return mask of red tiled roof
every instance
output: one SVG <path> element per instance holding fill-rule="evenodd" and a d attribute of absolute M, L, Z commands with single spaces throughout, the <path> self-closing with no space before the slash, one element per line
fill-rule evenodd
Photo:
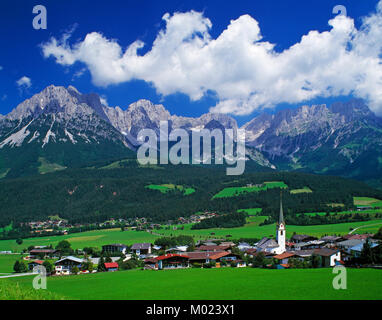
<path fill-rule="evenodd" d="M 280 260 L 289 258 L 295 256 L 295 254 L 293 253 L 285 252 L 285 253 L 274 256 L 273 258 Z"/>
<path fill-rule="evenodd" d="M 283 267 L 286 268 L 290 268 L 290 265 L 288 264 L 279 264 Z"/>
<path fill-rule="evenodd" d="M 119 267 L 118 264 L 119 263 L 113 262 L 111 263 L 104 263 L 106 269 L 117 268 Z"/>
<path fill-rule="evenodd" d="M 41 265 L 42 265 L 44 261 L 39 260 L 35 260 L 30 262 L 31 263 L 35 263 Z"/>
<path fill-rule="evenodd" d="M 154 258 L 158 261 L 169 259 L 175 257 L 187 258 L 188 259 L 189 257 L 185 255 L 173 254 L 166 254 L 168 255 L 160 256 L 156 258 Z"/>

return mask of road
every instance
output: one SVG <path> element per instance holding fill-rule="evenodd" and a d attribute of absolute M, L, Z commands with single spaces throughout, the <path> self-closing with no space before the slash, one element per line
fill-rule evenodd
<path fill-rule="evenodd" d="M 36 275 L 39 273 L 22 273 L 18 274 L 11 274 L 4 276 L 0 276 L 0 279 L 7 278 L 20 277 L 27 276 Z"/>
<path fill-rule="evenodd" d="M 364 228 L 378 225 L 382 225 L 382 223 L 378 223 L 376 224 L 366 225 L 356 228 L 350 232 L 349 231 L 349 235 L 353 234 L 355 232 L 360 229 Z"/>

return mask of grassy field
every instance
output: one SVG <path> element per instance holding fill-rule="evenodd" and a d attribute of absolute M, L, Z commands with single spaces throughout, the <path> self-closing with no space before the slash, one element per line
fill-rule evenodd
<path fill-rule="evenodd" d="M 246 209 L 238 210 L 238 212 L 242 212 L 246 213 L 251 216 L 255 216 L 261 213 L 262 212 L 262 208 L 252 208 L 250 209 Z"/>
<path fill-rule="evenodd" d="M 10 255 L 0 255 L 0 275 L 3 274 L 12 273 L 14 272 L 13 267 L 14 264 L 17 259 L 18 261 L 21 257 L 21 255 L 12 254 Z"/>
<path fill-rule="evenodd" d="M 0 300 L 59 300 L 63 300 L 65 299 L 61 296 L 46 290 L 35 290 L 32 288 L 27 288 L 27 286 L 20 285 L 12 281 L 6 280 L 0 280 Z"/>
<path fill-rule="evenodd" d="M 283 299 L 294 300 L 382 300 L 382 271 L 372 269 L 347 269 L 347 290 L 337 291 L 333 289 L 332 283 L 335 276 L 331 269 L 273 270 L 255 269 L 251 268 L 239 269 L 225 268 L 223 269 L 193 269 L 169 271 L 145 271 L 137 270 L 123 272 L 49 278 L 47 285 L 49 293 L 69 299 L 106 300 L 180 300 L 257 300 L 266 299 L 279 300 Z M 31 277 L 26 277 L 9 280 L 28 290 L 32 285 Z"/>
<path fill-rule="evenodd" d="M 134 243 L 149 242 L 153 242 L 160 236 L 166 236 L 189 235 L 194 236 L 196 240 L 219 237 L 223 238 L 230 234 L 233 239 L 250 238 L 274 237 L 276 228 L 275 224 L 263 226 L 258 226 L 268 217 L 262 216 L 250 216 L 245 226 L 237 228 L 221 229 L 191 230 L 192 224 L 184 225 L 184 230 L 179 229 L 182 226 L 176 226 L 178 230 L 173 230 L 173 226 L 168 230 L 163 228 L 154 232 L 160 235 L 152 234 L 147 232 L 127 231 L 122 232 L 118 229 L 92 231 L 83 233 L 60 236 L 35 238 L 24 239 L 23 244 L 18 245 L 15 240 L 0 240 L 0 251 L 4 251 L 21 252 L 22 249 L 27 248 L 32 245 L 39 246 L 52 244 L 54 247 L 60 241 L 65 239 L 69 241 L 74 249 L 80 249 L 91 246 L 100 247 L 103 245 L 113 243 L 122 243 L 130 245 Z M 361 222 L 311 226 L 287 226 L 287 236 L 291 237 L 293 233 L 304 234 L 320 237 L 324 235 L 332 234 L 343 235 L 349 233 L 351 229 L 364 227 L 356 231 L 359 233 L 376 233 L 382 225 L 382 220 L 370 220 Z"/>
<path fill-rule="evenodd" d="M 67 168 L 58 164 L 49 162 L 44 158 L 40 157 L 39 159 L 40 165 L 38 168 L 40 174 L 44 174 L 63 170 Z"/>
<path fill-rule="evenodd" d="M 70 241 L 74 249 L 87 247 L 90 246 L 95 246 L 99 247 L 106 244 L 115 243 L 122 243 L 129 244 L 145 242 L 153 242 L 157 237 L 146 232 L 128 231 L 121 232 L 121 229 L 113 229 L 109 230 L 100 230 L 68 235 L 49 237 L 34 238 L 24 239 L 22 245 L 17 245 L 16 240 L 0 240 L 0 251 L 5 251 L 10 250 L 14 252 L 20 252 L 22 249 L 27 248 L 32 245 L 39 246 L 52 244 L 54 246 L 60 241 L 64 239 Z"/>
<path fill-rule="evenodd" d="M 382 201 L 378 199 L 366 197 L 354 197 L 354 205 L 361 207 L 363 206 L 372 207 L 382 207 Z"/>
<path fill-rule="evenodd" d="M 332 212 L 329 214 L 334 215 L 343 215 L 348 214 L 355 215 L 353 214 L 366 215 L 364 214 L 374 215 L 378 213 L 382 213 L 382 209 L 369 209 L 371 210 L 359 211 L 361 212 L 355 211 L 350 211 Z M 325 216 L 326 214 L 326 212 L 313 212 L 311 213 L 304 213 L 304 215 L 311 216 L 319 215 L 321 216 Z M 300 216 L 302 214 L 297 214 L 297 216 Z"/>
<path fill-rule="evenodd" d="M 188 235 L 195 236 L 196 239 L 204 239 L 207 237 L 213 238 L 220 237 L 224 237 L 227 235 L 231 235 L 233 239 L 248 238 L 256 238 L 260 239 L 265 236 L 270 237 L 274 237 L 276 228 L 276 224 L 261 226 L 258 225 L 267 218 L 266 217 L 258 216 L 248 217 L 248 222 L 245 226 L 237 228 L 221 229 L 191 230 L 192 225 L 185 225 L 183 230 L 178 229 L 176 230 L 171 229 L 167 230 L 163 229 L 156 232 L 169 236 L 175 236 L 183 234 Z M 327 225 L 307 226 L 294 226 L 288 225 L 286 229 L 287 231 L 287 237 L 291 237 L 295 231 L 298 234 L 306 234 L 318 237 L 326 235 L 344 235 L 349 233 L 352 227 L 352 229 L 364 226 L 373 225 L 370 227 L 359 229 L 358 233 L 365 233 L 367 232 L 376 233 L 382 225 L 382 220 L 370 220 L 372 221 L 367 221 L 351 223 L 344 223 Z M 214 232 L 214 236 L 210 234 Z"/>
<path fill-rule="evenodd" d="M 303 187 L 305 188 L 292 190 L 289 192 L 292 194 L 311 193 L 314 192 L 309 188 L 307 187 Z"/>
<path fill-rule="evenodd" d="M 196 190 L 192 188 L 186 188 L 183 186 L 171 184 L 166 184 L 162 185 L 150 185 L 145 188 L 147 188 L 152 190 L 156 190 L 161 192 L 164 194 L 165 194 L 172 190 L 177 190 L 183 192 L 185 196 L 192 194 L 196 192 Z"/>
<path fill-rule="evenodd" d="M 246 193 L 255 192 L 265 191 L 269 189 L 276 188 L 280 188 L 285 189 L 289 187 L 283 182 L 264 182 L 264 186 L 243 187 L 234 187 L 226 188 L 221 191 L 213 197 L 213 199 L 220 198 L 226 198 L 238 196 L 238 195 Z"/>

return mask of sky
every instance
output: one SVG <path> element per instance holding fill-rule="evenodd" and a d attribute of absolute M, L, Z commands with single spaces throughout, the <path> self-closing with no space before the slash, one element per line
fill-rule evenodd
<path fill-rule="evenodd" d="M 73 86 L 83 93 L 96 92 L 102 97 L 104 103 L 124 109 L 139 99 L 147 99 L 164 105 L 173 114 L 196 117 L 210 111 L 231 114 L 242 124 L 265 110 L 273 112 L 283 108 L 347 100 L 354 96 L 365 99 L 373 111 L 382 116 L 382 4 L 375 0 L 313 0 L 309 1 L 295 0 L 226 0 L 222 1 L 208 0 L 187 1 L 173 0 L 158 1 L 138 0 L 78 1 L 3 0 L 0 12 L 0 114 L 7 114 L 20 103 L 50 85 Z M 44 5 L 47 11 L 47 30 L 34 30 L 32 22 L 37 15 L 32 12 L 35 5 Z M 332 9 L 338 5 L 346 7 L 346 15 L 334 14 Z"/>

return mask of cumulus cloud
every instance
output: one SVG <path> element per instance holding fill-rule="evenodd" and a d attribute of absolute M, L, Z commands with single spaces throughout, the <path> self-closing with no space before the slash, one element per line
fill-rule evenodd
<path fill-rule="evenodd" d="M 25 76 L 23 76 L 23 77 L 16 81 L 16 84 L 21 88 L 25 88 L 27 89 L 31 87 L 32 83 L 31 79 Z"/>
<path fill-rule="evenodd" d="M 378 4 L 376 11 L 363 19 L 362 27 L 357 30 L 351 17 L 337 16 L 328 22 L 330 29 L 324 32 L 312 31 L 302 37 L 300 41 L 282 52 L 275 52 L 275 44 L 263 40 L 258 21 L 248 15 L 244 15 L 231 22 L 226 29 L 215 39 L 210 36 L 212 25 L 211 21 L 201 13 L 193 11 L 163 15 L 166 26 L 157 36 L 150 51 L 143 55 L 138 54 L 138 50 L 144 46 L 144 42 L 138 41 L 131 44 L 124 50 L 115 39 L 109 39 L 97 32 L 89 33 L 84 40 L 71 45 L 67 34 L 61 39 L 51 38 L 49 42 L 42 44 L 43 55 L 47 58 L 53 56 L 58 64 L 69 66 L 77 62 L 83 62 L 90 71 L 93 83 L 98 86 L 105 86 L 122 83 L 135 79 L 143 80 L 154 85 L 159 94 L 168 95 L 178 92 L 186 94 L 193 100 L 199 100 L 209 91 L 215 92 L 219 102 L 210 111 L 240 115 L 249 114 L 257 109 L 272 107 L 280 103 L 298 103 L 318 97 L 330 97 L 353 94 L 368 101 L 371 109 L 377 113 L 382 115 L 382 0 Z"/>

